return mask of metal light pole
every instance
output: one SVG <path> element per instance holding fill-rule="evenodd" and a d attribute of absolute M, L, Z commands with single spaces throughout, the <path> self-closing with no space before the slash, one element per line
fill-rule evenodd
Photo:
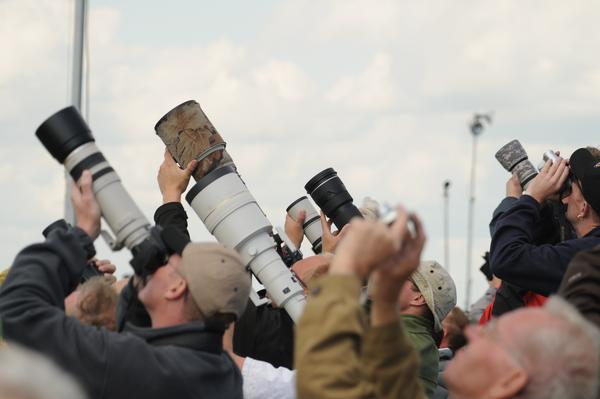
<path fill-rule="evenodd" d="M 83 61 L 84 51 L 84 38 L 86 27 L 86 18 L 87 0 L 75 0 L 73 51 L 72 75 L 71 94 L 71 104 L 81 111 L 82 105 Z M 76 223 L 75 214 L 71 202 L 71 191 L 73 182 L 69 174 L 65 170 L 65 175 L 66 187 L 64 201 L 64 217 L 67 222 L 73 225 Z"/>
<path fill-rule="evenodd" d="M 449 189 L 451 185 L 451 180 L 445 180 L 443 184 L 444 212 L 444 266 L 449 274 L 450 272 L 449 249 Z"/>
<path fill-rule="evenodd" d="M 474 212 L 475 194 L 477 141 L 478 137 L 484 130 L 484 124 L 491 124 L 492 118 L 490 114 L 475 114 L 472 121 L 469 126 L 473 138 L 471 167 L 469 203 L 468 213 L 467 238 L 466 281 L 466 289 L 465 310 L 469 310 L 472 280 L 471 278 L 472 260 L 472 250 L 473 232 Z"/>

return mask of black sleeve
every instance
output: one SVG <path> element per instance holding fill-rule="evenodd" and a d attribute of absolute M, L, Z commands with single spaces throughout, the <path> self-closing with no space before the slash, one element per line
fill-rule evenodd
<path fill-rule="evenodd" d="M 126 285 L 121 292 L 117 306 L 116 313 L 117 331 L 121 333 L 124 329 L 127 322 L 138 327 L 151 327 L 151 320 L 149 315 L 144 306 L 138 298 L 137 294 L 137 290 L 133 283 L 135 278 L 131 277 Z"/>
<path fill-rule="evenodd" d="M 187 215 L 181 203 L 179 202 L 170 202 L 160 206 L 155 212 L 154 217 L 154 222 L 162 227 L 173 226 L 177 228 L 186 235 L 189 240 L 190 236 L 188 231 Z"/>
<path fill-rule="evenodd" d="M 64 312 L 64 298 L 78 282 L 87 261 L 87 249 L 92 243 L 90 237 L 77 227 L 64 231 L 58 230 L 51 232 L 45 242 L 28 246 L 18 254 L 5 282 L 0 290 L 0 313 L 4 338 L 49 356 L 60 366 L 76 377 L 93 397 L 101 397 L 107 372 L 108 347 L 106 330 L 83 325 L 74 318 L 66 316 Z"/>
<path fill-rule="evenodd" d="M 506 211 L 512 207 L 512 206 L 518 199 L 514 197 L 505 197 L 496 208 L 493 213 L 492 218 L 489 224 L 490 235 L 494 235 L 495 227 L 497 221 Z"/>
<path fill-rule="evenodd" d="M 234 351 L 238 355 L 268 362 L 275 367 L 293 368 L 294 332 L 294 323 L 284 309 L 272 307 L 268 305 L 257 307 L 249 300 L 247 308 L 235 325 L 233 341 Z"/>

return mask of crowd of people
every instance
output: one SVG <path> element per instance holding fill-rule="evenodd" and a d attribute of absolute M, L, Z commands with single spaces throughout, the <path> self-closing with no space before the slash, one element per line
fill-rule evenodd
<path fill-rule="evenodd" d="M 187 229 L 187 215 L 180 201 L 196 165 L 192 162 L 181 169 L 167 151 L 158 172 L 158 185 L 164 201 L 153 214 L 166 255 L 157 257 L 158 268 L 117 281 L 113 276 L 116 268 L 109 260 L 97 260 L 93 241 L 99 236 L 102 211 L 94 195 L 92 174 L 85 170 L 71 192 L 77 225 L 49 230 L 45 241 L 26 247 L 17 255 L 0 288 L 0 318 L 3 343 L 0 352 L 0 398 L 244 398 L 248 399 L 377 398 L 474 398 L 569 399 L 600 398 L 600 150 L 585 146 L 566 159 L 548 161 L 524 191 L 515 175 L 506 183 L 506 195 L 490 218 L 491 246 L 482 270 L 491 287 L 470 309 L 459 309 L 454 281 L 438 261 L 421 259 L 427 233 L 418 215 L 398 205 L 393 222 L 381 222 L 375 201 L 365 201 L 361 214 L 337 232 L 322 212 L 322 253 L 297 260 L 290 268 L 303 286 L 308 301 L 297 324 L 276 303 L 258 304 L 251 300 L 252 276 L 239 254 L 219 243 L 194 242 Z M 303 235 L 303 212 L 298 219 L 286 218 L 285 233 L 296 247 L 300 247 Z M 81 278 L 91 264 L 98 276 Z"/>

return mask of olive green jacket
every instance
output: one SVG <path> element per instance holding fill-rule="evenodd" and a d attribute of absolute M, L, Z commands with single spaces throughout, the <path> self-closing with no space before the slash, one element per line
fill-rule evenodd
<path fill-rule="evenodd" d="M 295 358 L 297 373 L 297 390 L 299 399 L 361 399 L 365 398 L 392 399 L 421 399 L 425 398 L 418 376 L 418 355 L 405 336 L 401 322 L 393 323 L 384 326 L 370 327 L 367 322 L 365 314 L 358 301 L 361 288 L 359 280 L 351 276 L 330 275 L 317 280 L 311 287 L 311 296 L 297 327 L 295 345 Z"/>
<path fill-rule="evenodd" d="M 437 385 L 438 373 L 439 354 L 438 349 L 432 337 L 432 331 L 433 327 L 432 322 L 423 317 L 412 315 L 408 315 L 402 314 L 401 318 L 408 338 L 418 353 L 420 360 L 419 377 L 425 389 L 427 397 L 431 398 L 435 391 Z"/>

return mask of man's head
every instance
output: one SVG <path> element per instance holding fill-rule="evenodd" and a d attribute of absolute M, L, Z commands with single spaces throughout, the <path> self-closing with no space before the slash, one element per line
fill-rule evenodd
<path fill-rule="evenodd" d="M 455 352 L 463 347 L 466 343 L 466 338 L 464 334 L 464 330 L 469 324 L 469 320 L 466 314 L 458 307 L 454 307 L 442 322 L 444 333 L 443 339 L 440 347 L 446 347 Z"/>
<path fill-rule="evenodd" d="M 148 279 L 145 285 L 139 292 L 139 298 L 149 312 L 154 327 L 166 326 L 200 320 L 219 319 L 226 323 L 234 320 L 242 314 L 247 302 L 251 285 L 251 277 L 238 254 L 234 251 L 216 243 L 188 243 L 180 254 L 176 253 L 170 256 L 167 264 L 157 269 Z"/>
<path fill-rule="evenodd" d="M 599 352 L 599 334 L 597 329 L 582 318 L 577 311 L 561 299 L 554 297 L 542 308 L 526 308 L 511 312 L 494 320 L 485 326 L 468 326 L 466 333 L 469 343 L 456 356 L 445 371 L 445 378 L 452 396 L 458 398 L 492 398 L 552 399 L 591 398 L 598 392 Z"/>
<path fill-rule="evenodd" d="M 575 228 L 579 225 L 592 223 L 597 225 L 600 221 L 600 155 L 597 149 L 591 147 L 589 148 L 580 148 L 572 154 L 569 161 L 572 178 L 570 189 L 561 201 L 567 206 L 566 215 L 567 219 Z M 582 231 L 585 235 L 589 229 L 585 226 Z"/>
<path fill-rule="evenodd" d="M 456 304 L 456 288 L 453 279 L 441 265 L 434 261 L 422 261 L 417 269 L 411 276 L 404 286 L 399 295 L 399 306 L 402 313 L 416 314 L 432 319 L 435 332 L 442 331 L 442 321 Z"/>
<path fill-rule="evenodd" d="M 295 262 L 291 269 L 298 277 L 305 287 L 313 280 L 323 275 L 327 274 L 331 260 L 331 256 L 323 255 L 314 255 Z"/>

